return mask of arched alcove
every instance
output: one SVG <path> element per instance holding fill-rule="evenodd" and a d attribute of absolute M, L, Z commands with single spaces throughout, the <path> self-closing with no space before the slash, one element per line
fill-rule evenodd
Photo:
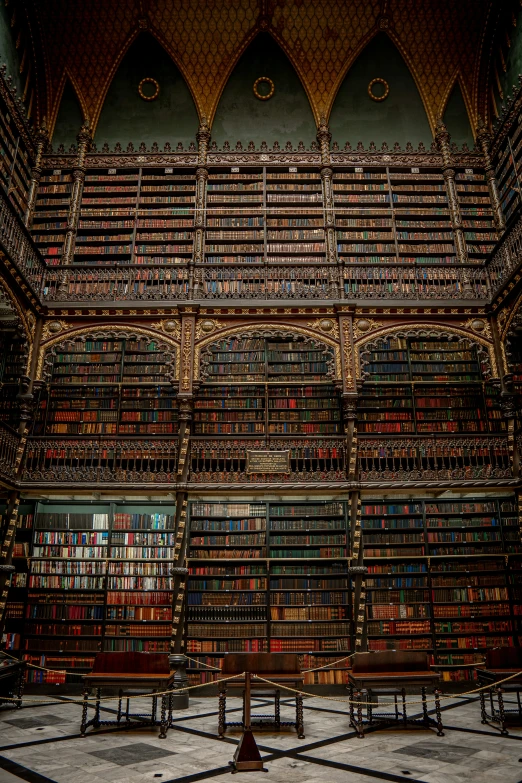
<path fill-rule="evenodd" d="M 118 142 L 126 144 L 130 141 L 137 145 L 143 141 L 149 146 L 156 142 L 162 147 L 166 142 L 181 142 L 186 146 L 195 139 L 199 121 L 192 95 L 181 73 L 166 51 L 152 35 L 143 32 L 132 44 L 122 60 L 107 92 L 96 130 L 95 136 L 98 149 L 106 142 L 111 146 Z M 140 96 L 138 88 L 143 79 L 154 79 L 159 85 L 158 97 L 153 100 L 146 100 Z M 147 98 L 154 93 L 154 84 L 144 84 L 142 89 Z"/>
<path fill-rule="evenodd" d="M 294 68 L 275 40 L 267 33 L 261 33 L 253 41 L 237 63 L 222 93 L 212 125 L 212 138 L 220 146 L 227 140 L 234 143 L 239 140 L 245 143 L 253 141 L 258 147 L 263 140 L 270 145 L 277 140 L 280 144 L 290 140 L 293 144 L 303 141 L 308 147 L 316 134 L 316 126 L 308 99 L 302 84 Z M 255 96 L 253 88 L 255 80 L 264 76 L 272 80 L 275 88 L 273 96 L 267 100 L 261 100 Z"/>
<path fill-rule="evenodd" d="M 52 141 L 55 150 L 62 143 L 67 151 L 71 145 L 76 143 L 76 137 L 83 123 L 83 114 L 78 97 L 69 79 L 67 79 L 63 91 L 59 109 L 54 129 Z"/>
<path fill-rule="evenodd" d="M 374 37 L 355 62 L 347 74 L 339 89 L 331 112 L 329 124 L 334 139 L 340 143 L 350 141 L 353 145 L 360 141 L 367 147 L 372 140 L 379 146 L 385 141 L 390 145 L 398 141 L 404 147 L 409 140 L 416 147 L 420 141 L 429 146 L 432 141 L 432 134 L 422 100 L 410 70 L 390 38 L 383 32 Z M 368 92 L 370 82 L 375 78 L 385 80 L 389 87 L 389 94 L 383 101 L 372 100 Z M 374 84 L 373 91 L 376 97 L 381 97 L 383 88 L 381 84 Z"/>
<path fill-rule="evenodd" d="M 471 148 L 473 148 L 474 140 L 469 118 L 459 82 L 457 81 L 454 86 L 447 102 L 443 117 L 443 120 L 451 136 L 451 141 L 461 146 L 465 143 Z"/>

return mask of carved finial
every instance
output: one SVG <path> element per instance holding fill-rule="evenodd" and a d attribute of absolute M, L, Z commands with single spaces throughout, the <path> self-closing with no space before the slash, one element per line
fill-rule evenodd
<path fill-rule="evenodd" d="M 83 124 L 77 136 L 78 145 L 84 144 L 88 147 L 92 141 L 92 135 L 91 128 L 90 119 L 87 115 L 84 120 Z"/>

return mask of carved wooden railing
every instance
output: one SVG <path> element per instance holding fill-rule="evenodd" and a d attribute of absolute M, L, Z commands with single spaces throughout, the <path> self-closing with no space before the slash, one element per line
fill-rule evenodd
<path fill-rule="evenodd" d="M 56 268 L 47 271 L 44 293 L 44 301 L 114 301 L 187 300 L 228 300 L 233 299 L 277 300 L 308 299 L 318 300 L 359 299 L 486 299 L 488 295 L 487 274 L 483 267 L 474 266 L 420 267 L 406 264 L 383 267 L 372 265 L 345 265 L 340 272 L 339 267 L 322 263 L 297 266 L 261 265 L 215 266 L 206 265 L 195 268 L 193 293 L 191 297 L 188 267 L 125 265 L 109 268 L 100 266 Z"/>
<path fill-rule="evenodd" d="M 522 212 L 520 212 L 518 217 L 497 245 L 490 258 L 487 264 L 487 271 L 489 276 L 492 296 L 495 297 L 508 281 L 515 272 L 520 269 L 522 262 Z"/>
<path fill-rule="evenodd" d="M 41 298 L 46 268 L 46 264 L 27 230 L 23 225 L 6 196 L 4 191 L 0 186 L 0 248 L 12 263 L 16 270 L 30 287 L 37 298 Z"/>
<path fill-rule="evenodd" d="M 359 477 L 362 482 L 384 481 L 389 482 L 405 481 L 424 482 L 501 479 L 513 478 L 508 439 L 502 436 L 453 436 L 433 435 L 420 438 L 408 437 L 389 438 L 385 437 L 376 438 L 363 436 L 359 436 L 358 456 L 359 460 Z"/>
<path fill-rule="evenodd" d="M 48 270 L 43 294 L 45 301 L 97 301 L 186 300 L 188 296 L 188 266 L 183 268 L 163 266 L 155 267 L 137 265 L 106 268 L 98 266 L 86 267 L 71 267 Z"/>
<path fill-rule="evenodd" d="M 22 474 L 22 481 L 40 482 L 75 483 L 87 482 L 104 483 L 173 483 L 176 479 L 178 457 L 177 442 L 157 435 L 153 440 L 132 439 L 107 440 L 87 438 L 33 438 L 28 441 L 24 468 Z"/>
<path fill-rule="evenodd" d="M 9 428 L 4 423 L 0 422 L 0 477 L 7 479 L 14 479 L 17 472 L 17 453 L 21 440 L 21 436 Z"/>
<path fill-rule="evenodd" d="M 189 482 L 198 483 L 242 483 L 319 482 L 347 481 L 347 466 L 346 441 L 337 437 L 326 437 L 315 440 L 297 439 L 270 439 L 269 443 L 261 439 L 242 439 L 218 440 L 200 439 L 194 437 L 191 444 Z M 279 473 L 247 473 L 247 450 L 258 450 L 289 451 L 290 472 L 285 474 Z"/>

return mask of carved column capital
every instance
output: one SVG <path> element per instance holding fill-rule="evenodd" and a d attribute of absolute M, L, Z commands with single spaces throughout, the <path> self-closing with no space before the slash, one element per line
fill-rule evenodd
<path fill-rule="evenodd" d="M 198 166 L 206 166 L 208 146 L 211 138 L 210 126 L 207 118 L 203 114 L 196 136 L 198 144 Z"/>
<path fill-rule="evenodd" d="M 317 131 L 317 135 L 316 135 L 321 154 L 321 162 L 323 166 L 328 166 L 330 163 L 330 144 L 332 136 L 329 129 L 325 116 L 321 116 Z"/>

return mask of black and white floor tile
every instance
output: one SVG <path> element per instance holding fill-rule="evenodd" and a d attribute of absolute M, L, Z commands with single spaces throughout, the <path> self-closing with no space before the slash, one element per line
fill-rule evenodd
<path fill-rule="evenodd" d="M 350 727 L 345 704 L 313 698 L 305 701 L 305 739 L 299 740 L 291 728 L 275 733 L 269 728 L 254 732 L 267 772 L 236 773 L 233 783 L 376 783 L 380 781 L 422 783 L 522 783 L 522 728 L 511 729 L 508 737 L 502 737 L 497 730 L 481 724 L 477 699 L 456 696 L 444 703 L 445 736 L 440 738 L 428 730 L 395 728 L 368 733 L 364 739 L 358 739 Z M 66 697 L 49 698 L 30 696 L 21 710 L 0 707 L 0 783 L 154 783 L 189 783 L 222 778 L 230 774 L 229 764 L 241 735 L 238 730 L 229 730 L 224 741 L 217 737 L 217 698 L 191 698 L 189 710 L 175 712 L 173 725 L 164 740 L 158 739 L 158 729 L 148 728 L 90 730 L 85 738 L 79 736 L 81 705 L 68 703 Z M 282 708 L 282 718 L 292 720 L 294 708 L 289 700 Z M 109 718 L 117 703 L 109 701 L 103 704 Z M 229 699 L 228 707 L 239 711 L 239 699 Z M 258 701 L 258 711 L 268 709 Z"/>

